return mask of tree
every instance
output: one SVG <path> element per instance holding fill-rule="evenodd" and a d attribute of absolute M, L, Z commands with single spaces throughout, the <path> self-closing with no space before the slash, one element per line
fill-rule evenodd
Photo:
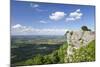
<path fill-rule="evenodd" d="M 72 32 L 71 30 L 70 35 L 73 35 L 73 31 Z"/>
<path fill-rule="evenodd" d="M 90 30 L 87 26 L 83 26 L 80 28 L 84 31 L 91 31 L 91 28 Z"/>
<path fill-rule="evenodd" d="M 83 26 L 80 28 L 84 31 L 88 31 L 89 30 L 87 26 Z"/>

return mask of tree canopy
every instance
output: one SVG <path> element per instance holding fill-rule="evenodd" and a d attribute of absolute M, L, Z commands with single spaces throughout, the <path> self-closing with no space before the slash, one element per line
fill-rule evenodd
<path fill-rule="evenodd" d="M 87 26 L 83 26 L 80 28 L 84 31 L 91 31 L 91 30 L 90 28 L 89 30 Z"/>

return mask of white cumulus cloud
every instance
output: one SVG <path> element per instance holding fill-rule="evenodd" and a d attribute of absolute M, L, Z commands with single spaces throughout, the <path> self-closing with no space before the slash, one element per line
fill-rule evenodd
<path fill-rule="evenodd" d="M 83 14 L 80 9 L 78 9 L 75 11 L 70 13 L 68 17 L 67 16 L 66 21 L 72 21 L 82 19 L 80 18 L 84 15 Z"/>
<path fill-rule="evenodd" d="M 80 9 L 77 9 L 76 12 L 80 12 Z"/>
<path fill-rule="evenodd" d="M 66 21 L 74 21 L 76 19 L 72 17 L 68 17 L 67 19 L 66 17 Z"/>
<path fill-rule="evenodd" d="M 34 3 L 30 3 L 30 6 L 34 8 L 40 7 L 39 6 L 39 5 Z"/>
<path fill-rule="evenodd" d="M 56 11 L 58 12 L 55 12 L 50 15 L 49 16 L 50 19 L 53 20 L 57 21 L 58 20 L 62 20 L 60 19 L 64 18 L 65 15 L 67 15 L 63 12 Z"/>
<path fill-rule="evenodd" d="M 22 26 L 19 24 L 15 24 L 17 25 L 12 26 L 12 28 L 18 28 Z"/>
<path fill-rule="evenodd" d="M 31 32 L 32 31 L 32 27 L 30 27 L 24 26 L 20 24 L 17 24 L 12 26 L 12 31 L 15 32 L 29 32 L 30 31 Z"/>
<path fill-rule="evenodd" d="M 14 25 L 13 25 L 11 29 L 11 33 L 14 34 L 18 35 L 19 34 L 24 35 L 22 34 L 30 35 L 28 34 L 35 35 L 64 35 L 67 30 L 68 29 L 59 29 L 51 28 L 53 29 L 49 28 L 45 28 L 41 29 L 35 28 L 29 26 L 25 26 L 18 24 Z"/>

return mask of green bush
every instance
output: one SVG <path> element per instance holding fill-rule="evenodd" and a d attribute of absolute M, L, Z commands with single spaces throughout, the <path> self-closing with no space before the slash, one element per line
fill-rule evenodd
<path fill-rule="evenodd" d="M 16 63 L 16 65 L 35 65 L 46 64 L 50 64 L 65 63 L 67 60 L 67 64 L 69 59 L 67 58 L 66 60 L 67 55 L 66 51 L 68 46 L 67 43 L 65 43 L 61 46 L 60 47 L 58 50 L 56 50 L 50 54 L 46 55 L 42 56 L 44 55 L 37 55 L 32 58 L 29 59 L 21 62 Z M 87 61 L 87 62 L 91 61 L 95 61 L 95 40 L 94 40 L 87 45 L 88 46 L 82 47 L 79 49 L 73 51 L 75 52 L 74 55 L 71 56 L 72 60 L 72 62 L 83 62 Z"/>
<path fill-rule="evenodd" d="M 34 60 L 33 59 L 33 64 L 43 64 L 43 56 L 41 56 L 40 54 L 38 55 L 33 58 Z"/>
<path fill-rule="evenodd" d="M 65 62 L 65 59 L 67 47 L 68 46 L 67 43 L 65 43 L 61 45 L 59 49 L 54 51 L 50 54 L 46 55 L 42 56 L 44 55 L 37 55 L 32 58 L 29 59 L 21 62 L 16 63 L 16 65 L 35 65 L 46 64 L 50 64 L 63 63 Z"/>
<path fill-rule="evenodd" d="M 73 56 L 72 57 L 72 62 L 83 62 L 87 61 L 87 62 L 91 61 L 95 61 L 95 40 L 94 40 L 87 45 L 88 46 L 82 47 L 80 49 L 76 50 Z"/>

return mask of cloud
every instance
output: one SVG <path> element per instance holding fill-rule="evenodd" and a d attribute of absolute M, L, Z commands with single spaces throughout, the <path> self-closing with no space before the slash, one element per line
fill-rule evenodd
<path fill-rule="evenodd" d="M 72 17 L 68 18 L 70 17 L 66 18 L 66 21 L 74 21 L 76 19 Z"/>
<path fill-rule="evenodd" d="M 75 11 L 70 13 L 68 17 L 67 16 L 66 21 L 73 21 L 81 19 L 82 15 L 83 17 L 83 12 L 82 14 L 80 9 L 78 9 Z"/>
<path fill-rule="evenodd" d="M 44 23 L 44 24 L 48 22 L 41 20 L 40 23 Z"/>
<path fill-rule="evenodd" d="M 12 28 L 18 28 L 22 26 L 19 24 L 15 24 L 17 25 L 12 26 Z"/>
<path fill-rule="evenodd" d="M 33 7 L 39 7 L 39 5 L 38 4 L 34 4 Z"/>
<path fill-rule="evenodd" d="M 24 26 L 20 24 L 17 24 L 12 26 L 12 31 L 15 32 L 32 32 L 33 28 L 31 27 Z"/>
<path fill-rule="evenodd" d="M 57 11 L 53 13 L 50 15 L 49 16 L 50 19 L 53 20 L 57 21 L 62 19 L 65 18 L 65 19 L 67 22 L 70 21 L 74 21 L 78 20 L 82 18 L 83 14 L 80 9 L 75 10 L 74 12 L 70 12 L 66 18 L 65 17 L 67 14 L 67 13 Z"/>
<path fill-rule="evenodd" d="M 12 34 L 16 34 L 16 35 L 20 34 L 24 35 L 22 34 L 30 35 L 28 34 L 35 35 L 64 35 L 67 30 L 68 29 L 54 29 L 46 28 L 42 29 L 34 28 L 33 27 L 20 25 L 21 26 L 15 27 L 16 26 L 20 24 L 15 24 L 17 25 L 12 26 L 11 30 Z"/>
<path fill-rule="evenodd" d="M 35 3 L 30 3 L 30 7 L 34 8 L 35 10 L 39 12 L 44 12 L 49 10 L 40 9 L 40 7 L 39 9 L 40 5 Z"/>
<path fill-rule="evenodd" d="M 68 16 L 75 18 L 76 19 L 80 19 L 82 16 L 83 15 L 80 11 L 80 9 L 78 9 L 74 12 L 70 13 L 70 15 Z"/>
<path fill-rule="evenodd" d="M 39 5 L 34 3 L 30 3 L 30 5 L 32 8 L 36 8 L 40 6 Z"/>
<path fill-rule="evenodd" d="M 49 14 L 49 18 L 52 20 L 56 20 L 55 21 L 63 19 L 66 14 L 63 12 L 58 12 L 60 11 L 56 12 L 55 12 L 50 15 Z"/>

